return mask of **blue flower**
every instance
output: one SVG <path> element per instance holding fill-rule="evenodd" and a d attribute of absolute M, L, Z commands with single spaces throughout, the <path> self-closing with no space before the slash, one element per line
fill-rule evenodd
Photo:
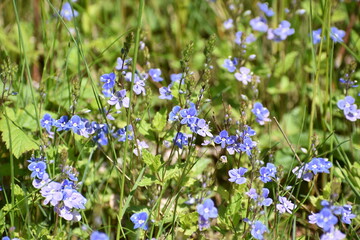
<path fill-rule="evenodd" d="M 292 171 L 296 176 L 297 178 L 301 178 L 305 181 L 310 182 L 312 179 L 314 175 L 308 167 L 308 164 L 303 165 L 305 166 L 299 167 L 295 167 Z"/>
<path fill-rule="evenodd" d="M 351 121 L 355 121 L 358 119 L 360 119 L 360 111 L 358 108 L 357 110 L 357 105 L 355 104 L 355 100 L 354 98 L 350 96 L 347 96 L 343 99 L 338 101 L 337 105 L 344 113 L 346 118 Z"/>
<path fill-rule="evenodd" d="M 320 212 L 315 214 L 315 213 L 309 216 L 309 222 L 313 224 L 316 224 L 326 232 L 328 232 L 338 221 L 337 217 L 333 215 L 332 211 L 328 208 L 323 208 Z"/>
<path fill-rule="evenodd" d="M 243 141 L 244 142 L 240 144 L 240 150 L 243 152 L 247 152 L 245 153 L 249 156 L 251 156 L 251 152 L 253 148 L 257 146 L 256 142 L 251 140 L 251 138 L 247 137 L 245 137 Z"/>
<path fill-rule="evenodd" d="M 274 15 L 274 11 L 270 8 L 268 7 L 268 3 L 258 3 L 257 5 L 261 11 L 265 13 L 266 16 L 271 17 Z"/>
<path fill-rule="evenodd" d="M 90 237 L 90 240 L 109 240 L 109 237 L 105 233 L 97 231 L 96 231 L 92 232 L 92 233 Z"/>
<path fill-rule="evenodd" d="M 85 124 L 84 123 L 79 116 L 75 115 L 69 120 L 71 121 L 68 121 L 67 126 L 68 128 L 72 129 L 73 132 L 78 133 L 79 133 L 79 131 L 85 127 Z"/>
<path fill-rule="evenodd" d="M 233 27 L 233 19 L 230 19 L 226 20 L 223 24 L 223 25 L 225 29 L 229 29 Z"/>
<path fill-rule="evenodd" d="M 178 133 L 177 134 L 173 140 L 175 144 L 176 145 L 180 148 L 182 149 L 184 145 L 188 145 L 188 137 L 184 134 L 180 132 Z"/>
<path fill-rule="evenodd" d="M 359 86 L 355 84 L 358 82 L 356 81 L 352 81 L 348 79 L 346 80 L 342 78 L 341 79 L 340 77 L 339 82 L 345 85 L 350 88 L 355 88 Z"/>
<path fill-rule="evenodd" d="M 87 201 L 87 199 L 74 189 L 65 189 L 63 193 L 63 201 L 65 206 L 71 209 L 74 208 L 81 209 L 85 209 L 85 205 Z"/>
<path fill-rule="evenodd" d="M 126 140 L 126 135 L 129 141 L 133 139 L 133 129 L 131 124 L 120 129 L 118 129 L 114 135 L 114 139 L 115 138 L 120 142 L 125 142 Z"/>
<path fill-rule="evenodd" d="M 69 21 L 74 17 L 77 17 L 78 16 L 78 12 L 72 8 L 69 2 L 65 2 L 62 7 L 61 12 L 60 10 L 60 15 L 65 19 Z"/>
<path fill-rule="evenodd" d="M 249 69 L 245 67 L 241 67 L 240 69 L 240 73 L 238 72 L 234 74 L 235 78 L 239 81 L 243 83 L 245 85 L 246 85 L 251 82 L 252 78 L 252 75 L 250 69 Z"/>
<path fill-rule="evenodd" d="M 134 224 L 134 229 L 140 228 L 146 230 L 148 229 L 148 214 L 145 212 L 141 212 L 139 213 L 134 213 L 130 218 L 130 219 Z"/>
<path fill-rule="evenodd" d="M 234 182 L 238 184 L 242 184 L 246 182 L 246 178 L 242 176 L 247 172 L 247 168 L 240 167 L 239 169 L 233 169 L 228 172 L 228 173 L 230 177 L 229 181 L 232 182 Z"/>
<path fill-rule="evenodd" d="M 43 187 L 42 187 L 40 192 L 43 197 L 45 198 L 44 203 L 45 205 L 49 203 L 53 206 L 57 205 L 61 200 L 63 200 L 62 186 L 60 183 L 56 182 L 50 182 L 49 184 Z"/>
<path fill-rule="evenodd" d="M 351 224 L 351 219 L 355 218 L 356 216 L 356 215 L 352 213 L 352 206 L 350 205 L 343 205 L 345 206 L 339 208 L 341 208 L 341 221 L 346 224 Z"/>
<path fill-rule="evenodd" d="M 346 235 L 342 233 L 342 232 L 337 229 L 334 228 L 336 227 L 332 227 L 330 231 L 325 233 L 321 236 L 320 240 L 341 240 L 345 238 L 346 236 Z"/>
<path fill-rule="evenodd" d="M 69 221 L 78 221 L 82 218 L 81 217 L 80 213 L 65 206 L 61 206 L 61 208 L 58 204 L 58 206 L 55 206 L 55 210 L 59 215 L 61 217 Z"/>
<path fill-rule="evenodd" d="M 157 69 L 150 69 L 149 72 L 148 72 L 151 77 L 152 77 L 153 81 L 158 82 L 163 81 L 163 78 L 159 76 L 161 76 L 161 71 L 158 67 Z"/>
<path fill-rule="evenodd" d="M 45 162 L 41 161 L 37 162 L 32 162 L 28 167 L 29 170 L 32 171 L 31 177 L 33 178 L 36 177 L 39 179 L 42 179 L 44 175 L 45 173 L 46 175 L 46 169 L 47 167 Z"/>
<path fill-rule="evenodd" d="M 197 210 L 198 214 L 204 218 L 206 220 L 208 220 L 210 218 L 217 218 L 218 214 L 218 210 L 217 209 L 214 205 L 214 203 L 211 199 L 207 199 L 203 202 L 204 203 L 197 206 Z"/>
<path fill-rule="evenodd" d="M 288 21 L 284 20 L 279 24 L 278 28 L 274 29 L 269 29 L 267 38 L 270 40 L 276 41 L 277 42 L 285 40 L 287 37 L 295 33 L 295 30 L 292 28 L 290 28 L 291 24 Z"/>
<path fill-rule="evenodd" d="M 274 201 L 270 198 L 268 196 L 270 192 L 269 189 L 265 188 L 264 189 L 263 187 L 261 196 L 258 195 L 256 201 L 257 199 L 258 205 L 259 206 L 270 206 L 273 202 Z"/>
<path fill-rule="evenodd" d="M 120 109 L 123 107 L 128 108 L 129 108 L 130 101 L 128 97 L 126 97 L 126 90 L 124 89 L 119 91 L 118 91 L 114 93 L 112 97 L 108 100 L 108 104 L 113 105 L 115 105 L 115 108 L 119 110 Z"/>
<path fill-rule="evenodd" d="M 260 170 L 260 177 L 259 177 L 262 182 L 266 183 L 272 181 L 272 178 L 275 178 L 276 172 L 277 172 L 276 169 L 275 165 L 271 163 L 267 163 L 266 167 L 261 167 Z"/>
<path fill-rule="evenodd" d="M 46 129 L 49 134 L 51 131 L 51 129 L 54 124 L 54 120 L 51 116 L 50 114 L 45 114 L 41 120 L 40 122 L 41 126 L 42 127 Z"/>
<path fill-rule="evenodd" d="M 178 121 L 180 118 L 180 113 L 181 107 L 179 106 L 175 106 L 171 109 L 173 110 L 169 113 L 169 121 Z"/>
<path fill-rule="evenodd" d="M 161 87 L 159 90 L 160 94 L 159 98 L 162 99 L 172 100 L 173 97 L 170 87 L 168 87 L 164 86 L 165 87 Z"/>
<path fill-rule="evenodd" d="M 190 119 L 196 118 L 197 114 L 197 111 L 195 107 L 189 107 L 191 108 L 181 110 L 180 113 L 181 118 L 182 116 L 181 124 L 187 124 Z"/>
<path fill-rule="evenodd" d="M 145 87 L 145 82 L 139 78 L 135 78 L 133 87 L 133 91 L 137 94 L 135 95 L 140 95 L 142 92 L 145 96 L 146 92 Z"/>
<path fill-rule="evenodd" d="M 57 131 L 68 130 L 70 129 L 68 125 L 67 126 L 68 120 L 68 116 L 62 116 L 62 117 L 54 122 L 54 126 L 58 129 L 56 129 Z"/>
<path fill-rule="evenodd" d="M 117 60 L 117 64 L 115 68 L 116 70 L 121 71 L 119 70 L 124 70 L 128 69 L 129 66 L 132 60 L 131 58 L 123 60 L 122 58 L 118 57 Z"/>
<path fill-rule="evenodd" d="M 268 27 L 266 19 L 262 17 L 257 17 L 255 18 L 250 20 L 250 24 L 251 26 L 254 31 L 265 32 L 268 30 Z"/>
<path fill-rule="evenodd" d="M 49 175 L 45 172 L 42 177 L 41 179 L 34 178 L 32 184 L 35 188 L 39 189 L 41 188 L 50 182 Z"/>
<path fill-rule="evenodd" d="M 321 42 L 321 37 L 322 29 L 320 28 L 321 29 L 314 30 L 312 31 L 313 43 L 313 44 L 317 44 Z"/>
<path fill-rule="evenodd" d="M 182 77 L 183 79 L 183 73 L 178 73 L 180 74 L 172 74 L 170 75 L 170 79 L 172 83 L 172 84 L 176 82 L 179 82 L 180 84 Z M 182 81 L 182 85 L 184 82 L 184 78 Z"/>
<path fill-rule="evenodd" d="M 227 143 L 227 141 L 229 137 L 228 132 L 226 130 L 222 130 L 219 134 L 219 135 L 215 137 L 214 142 L 217 144 L 221 144 L 221 148 L 225 148 Z"/>
<path fill-rule="evenodd" d="M 291 214 L 294 209 L 296 206 L 290 201 L 285 197 L 283 197 L 279 196 L 279 204 L 276 205 L 277 210 L 281 213 L 283 213 L 287 212 Z"/>
<path fill-rule="evenodd" d="M 346 31 L 340 30 L 339 29 L 335 27 L 331 27 L 330 37 L 334 42 L 335 43 L 339 42 L 343 42 L 343 38 L 344 38 L 346 33 L 344 32 Z"/>
<path fill-rule="evenodd" d="M 232 59 L 234 60 L 230 59 L 225 59 L 224 62 L 223 67 L 228 68 L 226 69 L 230 72 L 234 72 L 236 70 L 236 66 L 238 63 L 238 62 L 237 58 Z"/>
<path fill-rule="evenodd" d="M 259 221 L 257 221 L 251 225 L 252 229 L 251 230 L 251 235 L 256 239 L 261 240 L 265 238 L 263 236 L 265 232 L 268 232 L 268 230 L 266 226 L 261 222 Z"/>
<path fill-rule="evenodd" d="M 329 169 L 332 167 L 332 163 L 323 158 L 313 158 L 308 164 L 307 168 L 313 172 L 314 174 L 321 173 L 329 173 Z"/>
<path fill-rule="evenodd" d="M 200 232 L 201 231 L 210 227 L 210 223 L 209 219 L 205 219 L 201 214 L 199 217 L 198 223 L 199 227 Z"/>
<path fill-rule="evenodd" d="M 252 110 L 253 114 L 256 116 L 256 120 L 260 125 L 264 125 L 265 121 L 266 122 L 272 121 L 269 118 L 269 116 L 270 114 L 268 109 L 262 106 L 264 105 L 260 104 L 262 103 L 256 102 Z"/>
<path fill-rule="evenodd" d="M 104 74 L 100 77 L 100 81 L 105 83 L 104 84 L 102 87 L 103 89 L 108 90 L 113 88 L 115 84 L 115 80 L 116 76 L 115 73 L 111 73 L 107 74 Z"/>
<path fill-rule="evenodd" d="M 206 136 L 213 137 L 212 132 L 211 134 L 209 126 L 204 119 L 198 119 L 197 124 L 197 128 L 196 133 L 200 135 L 201 136 L 205 137 Z"/>

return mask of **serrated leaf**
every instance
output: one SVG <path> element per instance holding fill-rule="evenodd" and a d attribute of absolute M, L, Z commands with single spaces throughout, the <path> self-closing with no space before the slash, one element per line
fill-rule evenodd
<path fill-rule="evenodd" d="M 5 142 L 7 149 L 12 150 L 12 154 L 17 158 L 18 158 L 24 153 L 28 151 L 38 149 L 38 145 L 36 140 L 29 136 L 20 128 L 16 125 L 9 119 L 7 120 L 4 116 L 0 121 L 0 130 L 2 133 L 2 140 Z"/>
<path fill-rule="evenodd" d="M 165 128 L 167 121 L 167 113 L 166 109 L 163 109 L 157 112 L 156 113 L 153 120 L 152 124 L 154 131 L 159 132 L 163 131 L 164 127 Z"/>
<path fill-rule="evenodd" d="M 143 149 L 142 152 L 142 157 L 146 165 L 148 165 L 152 171 L 156 172 L 160 167 L 161 165 L 161 155 L 157 155 L 155 156 L 145 149 Z"/>

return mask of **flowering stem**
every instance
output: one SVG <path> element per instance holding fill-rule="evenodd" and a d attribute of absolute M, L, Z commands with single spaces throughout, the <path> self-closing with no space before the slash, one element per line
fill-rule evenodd
<path fill-rule="evenodd" d="M 130 87 L 130 98 L 129 103 L 130 101 L 129 107 L 127 113 L 127 126 L 128 126 L 131 121 L 130 121 L 132 106 L 131 104 L 133 95 L 132 90 L 135 78 L 136 65 L 140 39 L 140 34 L 142 22 L 142 16 L 144 8 L 144 0 L 140 0 L 139 8 L 138 11 L 137 26 L 135 38 L 135 42 L 134 55 L 132 65 L 132 77 Z M 127 161 L 128 136 L 128 133 L 129 129 L 127 127 L 126 131 L 126 135 L 124 147 L 123 167 L 122 178 L 121 176 L 120 194 L 119 209 L 118 218 L 118 222 L 117 235 L 116 239 L 120 239 L 120 230 L 122 230 L 121 221 L 122 216 L 122 212 L 124 212 L 123 205 L 124 192 L 125 180 Z"/>

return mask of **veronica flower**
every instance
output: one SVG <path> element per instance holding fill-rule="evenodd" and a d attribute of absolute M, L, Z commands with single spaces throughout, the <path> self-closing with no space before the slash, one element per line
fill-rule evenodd
<path fill-rule="evenodd" d="M 245 137 L 243 141 L 244 142 L 240 144 L 240 150 L 243 152 L 247 152 L 245 153 L 249 156 L 251 156 L 251 152 L 254 147 L 256 147 L 257 143 L 256 142 L 251 140 L 251 138 L 247 137 Z"/>
<path fill-rule="evenodd" d="M 221 144 L 221 148 L 225 148 L 227 141 L 229 137 L 228 132 L 226 130 L 222 130 L 219 134 L 219 135 L 215 137 L 214 142 L 217 144 Z"/>
<path fill-rule="evenodd" d="M 170 87 L 164 87 L 166 86 L 162 87 L 159 90 L 160 94 L 159 98 L 162 99 L 172 100 L 173 97 Z"/>
<path fill-rule="evenodd" d="M 252 28 L 254 31 L 265 32 L 268 30 L 268 27 L 266 19 L 261 17 L 257 17 L 255 18 L 250 20 L 250 24 Z"/>
<path fill-rule="evenodd" d="M 133 151 L 133 153 L 137 156 L 141 155 L 142 149 L 146 149 L 150 147 L 148 145 L 145 141 L 141 141 L 137 139 L 137 147 L 135 144 L 135 147 Z"/>
<path fill-rule="evenodd" d="M 180 110 L 180 116 L 182 117 L 181 124 L 187 124 L 190 119 L 196 118 L 197 114 L 197 111 L 195 107 L 191 107 L 187 109 Z"/>
<path fill-rule="evenodd" d="M 279 204 L 276 205 L 277 210 L 281 213 L 283 213 L 287 212 L 291 214 L 294 209 L 296 206 L 290 201 L 285 197 L 283 197 L 279 196 Z"/>
<path fill-rule="evenodd" d="M 288 36 L 293 35 L 295 32 L 296 31 L 292 28 L 290 28 L 291 24 L 288 21 L 284 20 L 279 24 L 278 28 L 274 29 L 269 29 L 267 38 L 270 40 L 272 40 L 276 41 L 276 42 L 285 40 Z"/>
<path fill-rule="evenodd" d="M 104 74 L 100 77 L 100 81 L 105 83 L 104 84 L 102 87 L 103 89 L 108 90 L 113 88 L 115 84 L 115 80 L 116 76 L 115 73 L 111 73 L 107 74 Z"/>
<path fill-rule="evenodd" d="M 339 30 L 339 29 L 335 27 L 331 27 L 330 37 L 334 42 L 335 43 L 339 42 L 343 42 L 343 38 L 344 38 L 346 34 L 345 31 L 341 30 Z"/>
<path fill-rule="evenodd" d="M 295 167 L 292 171 L 296 176 L 297 178 L 301 178 L 305 181 L 310 182 L 312 179 L 314 175 L 311 171 L 312 170 L 308 169 L 308 164 L 303 165 L 305 166 L 299 167 Z"/>
<path fill-rule="evenodd" d="M 133 87 L 133 91 L 137 94 L 135 95 L 140 95 L 142 92 L 145 96 L 146 92 L 145 87 L 145 82 L 139 78 L 135 78 Z"/>
<path fill-rule="evenodd" d="M 235 78 L 239 81 L 243 83 L 245 85 L 246 85 L 251 82 L 252 76 L 250 69 L 249 69 L 245 67 L 241 67 L 240 69 L 240 73 L 238 72 L 234 74 Z"/>
<path fill-rule="evenodd" d="M 256 102 L 253 107 L 252 111 L 256 117 L 256 121 L 261 125 L 264 125 L 265 121 L 266 122 L 272 121 L 269 118 L 269 114 L 270 114 L 267 108 L 263 107 L 262 103 Z"/>
<path fill-rule="evenodd" d="M 65 19 L 69 21 L 74 17 L 77 17 L 78 16 L 78 12 L 72 8 L 69 2 L 65 2 L 62 7 L 61 12 L 60 10 L 60 15 Z"/>
<path fill-rule="evenodd" d="M 198 119 L 197 124 L 197 132 L 196 130 L 197 134 L 198 134 L 204 137 L 206 136 L 213 137 L 212 133 L 210 131 L 209 126 L 204 119 Z"/>
<path fill-rule="evenodd" d="M 129 101 L 130 101 L 128 97 L 126 97 L 126 90 L 124 89 L 119 91 L 118 91 L 114 93 L 110 100 L 108 100 L 108 104 L 113 105 L 115 105 L 115 108 L 119 110 L 122 107 L 129 108 Z"/>
<path fill-rule="evenodd" d="M 96 231 L 92 232 L 92 233 L 90 237 L 90 240 L 109 240 L 109 237 L 105 233 L 97 231 Z"/>
<path fill-rule="evenodd" d="M 129 65 L 130 64 L 132 60 L 131 58 L 123 60 L 122 58 L 118 57 L 117 60 L 117 64 L 115 68 L 116 70 L 121 71 L 119 70 L 124 70 L 128 69 Z"/>
<path fill-rule="evenodd" d="M 163 81 L 163 79 L 164 78 L 160 77 L 162 72 L 161 71 L 158 67 L 157 69 L 150 69 L 149 72 L 148 72 L 151 77 L 152 77 L 153 81 L 158 82 Z"/>
<path fill-rule="evenodd" d="M 268 232 L 268 230 L 266 226 L 261 222 L 260 221 L 256 221 L 251 225 L 252 229 L 251 230 L 251 235 L 256 239 L 260 240 L 264 239 L 264 236 L 263 236 L 265 232 Z"/>
<path fill-rule="evenodd" d="M 275 165 L 271 163 L 267 163 L 266 167 L 261 167 L 260 170 L 260 177 L 259 177 L 262 182 L 266 183 L 272 181 L 272 178 L 275 178 L 276 172 L 277 172 L 276 169 Z"/>
<path fill-rule="evenodd" d="M 45 114 L 41 120 L 40 123 L 41 127 L 45 128 L 49 134 L 51 131 L 51 129 L 54 123 L 54 119 L 52 118 L 50 114 Z"/>
<path fill-rule="evenodd" d="M 318 213 L 313 213 L 313 214 L 309 216 L 309 222 L 313 224 L 316 224 L 326 232 L 330 230 L 338 221 L 337 217 L 333 215 L 332 211 L 328 208 L 324 208 Z"/>
<path fill-rule="evenodd" d="M 43 187 L 42 187 L 40 192 L 43 197 L 45 198 L 44 203 L 45 205 L 49 203 L 49 201 L 52 206 L 58 205 L 57 204 L 63 199 L 62 186 L 60 183 L 56 182 L 50 182 L 49 184 Z"/>
<path fill-rule="evenodd" d="M 234 72 L 236 70 L 236 66 L 238 63 L 237 58 L 232 59 L 234 60 L 230 59 L 225 59 L 224 62 L 223 67 L 224 67 L 230 72 Z"/>
<path fill-rule="evenodd" d="M 180 113 L 181 107 L 179 106 L 175 106 L 171 109 L 173 110 L 169 113 L 169 121 L 178 121 L 180 118 Z"/>
<path fill-rule="evenodd" d="M 341 240 L 346 238 L 346 235 L 342 233 L 342 232 L 337 229 L 334 228 L 336 227 L 331 227 L 330 231 L 329 232 L 325 232 L 321 237 L 320 240 Z"/>
<path fill-rule="evenodd" d="M 274 15 L 274 11 L 270 8 L 268 7 L 268 3 L 258 3 L 257 5 L 261 11 L 265 13 L 266 16 L 271 17 Z"/>
<path fill-rule="evenodd" d="M 40 189 L 44 186 L 50 182 L 49 175 L 45 172 L 42 177 L 41 179 L 35 178 L 33 179 L 32 184 L 35 188 Z"/>
<path fill-rule="evenodd" d="M 310 170 L 315 174 L 320 173 L 330 173 L 329 170 L 332 166 L 332 163 L 323 158 L 313 158 L 308 164 L 307 168 Z"/>
<path fill-rule="evenodd" d="M 188 137 L 184 134 L 180 132 L 178 132 L 173 140 L 175 144 L 176 145 L 181 149 L 182 149 L 184 145 L 188 145 Z"/>
<path fill-rule="evenodd" d="M 214 203 L 211 199 L 207 199 L 203 202 L 204 203 L 197 206 L 197 211 L 201 217 L 202 216 L 205 220 L 208 220 L 210 218 L 217 218 L 218 214 L 218 210 L 217 209 L 214 205 Z"/>
<path fill-rule="evenodd" d="M 41 161 L 37 162 L 32 162 L 28 167 L 29 170 L 32 171 L 31 176 L 32 178 L 37 177 L 38 179 L 42 179 L 44 175 L 45 173 L 46 175 L 46 169 L 47 167 L 45 162 Z"/>
<path fill-rule="evenodd" d="M 210 227 L 210 223 L 209 219 L 205 219 L 202 215 L 200 215 L 198 221 L 199 230 L 201 231 Z"/>
<path fill-rule="evenodd" d="M 233 27 L 233 19 L 230 19 L 226 20 L 223 24 L 223 25 L 225 29 L 229 29 Z"/>
<path fill-rule="evenodd" d="M 172 83 L 172 84 L 176 82 L 177 82 L 181 83 L 182 81 L 182 85 L 184 83 L 184 79 L 181 81 L 181 78 L 182 80 L 184 74 L 182 73 L 178 73 L 180 74 L 172 74 L 170 75 L 170 79 Z"/>
<path fill-rule="evenodd" d="M 68 120 L 68 116 L 62 116 L 62 117 L 54 122 L 54 126 L 57 128 L 56 131 L 69 130 L 69 128 L 67 124 Z"/>
<path fill-rule="evenodd" d="M 313 43 L 313 44 L 317 44 L 321 42 L 321 37 L 322 29 L 320 28 L 321 29 L 314 30 L 312 31 Z"/>
<path fill-rule="evenodd" d="M 71 209 L 74 208 L 81 209 L 85 209 L 85 205 L 87 201 L 87 199 L 74 189 L 65 189 L 63 193 L 63 201 L 65 206 Z"/>
<path fill-rule="evenodd" d="M 247 172 L 247 168 L 240 167 L 239 169 L 233 169 L 228 172 L 228 173 L 230 177 L 229 181 L 232 182 L 234 182 L 238 184 L 242 184 L 246 182 L 246 178 L 242 176 Z"/>
<path fill-rule="evenodd" d="M 148 229 L 148 214 L 145 212 L 141 212 L 139 213 L 134 213 L 130 218 L 130 219 L 134 224 L 134 229 L 140 228 L 146 230 Z"/>
<path fill-rule="evenodd" d="M 78 133 L 79 133 L 79 131 L 85 127 L 85 125 L 81 118 L 79 116 L 75 115 L 74 115 L 67 124 L 67 127 L 73 131 L 73 132 Z"/>

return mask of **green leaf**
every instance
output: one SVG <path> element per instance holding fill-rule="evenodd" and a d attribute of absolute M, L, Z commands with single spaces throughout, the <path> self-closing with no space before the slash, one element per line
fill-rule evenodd
<path fill-rule="evenodd" d="M 142 187 L 151 185 L 155 183 L 156 184 L 160 184 L 160 183 L 156 178 L 156 177 L 151 175 L 147 175 L 145 176 L 144 176 L 142 180 L 138 183 L 139 186 L 143 186 Z"/>
<path fill-rule="evenodd" d="M 166 125 L 167 121 L 167 110 L 164 108 L 154 114 L 155 115 L 152 124 L 154 131 L 158 132 L 162 132 Z"/>
<path fill-rule="evenodd" d="M 161 165 L 161 155 L 157 155 L 155 156 L 150 153 L 150 152 L 145 149 L 143 149 L 142 152 L 142 157 L 146 165 L 148 165 L 153 172 L 157 172 Z"/>
<path fill-rule="evenodd" d="M 281 75 L 286 73 L 293 65 L 295 61 L 295 60 L 299 53 L 297 51 L 293 51 L 293 52 L 288 53 L 284 59 L 279 61 L 275 70 L 274 75 L 276 77 L 280 77 Z"/>
<path fill-rule="evenodd" d="M 19 127 L 13 123 L 10 119 L 6 119 L 4 116 L 0 121 L 0 132 L 2 132 L 2 140 L 5 142 L 7 149 L 12 150 L 12 154 L 17 158 L 18 158 L 24 153 L 28 151 L 37 149 L 40 147 L 39 146 L 36 140 L 29 136 Z"/>

